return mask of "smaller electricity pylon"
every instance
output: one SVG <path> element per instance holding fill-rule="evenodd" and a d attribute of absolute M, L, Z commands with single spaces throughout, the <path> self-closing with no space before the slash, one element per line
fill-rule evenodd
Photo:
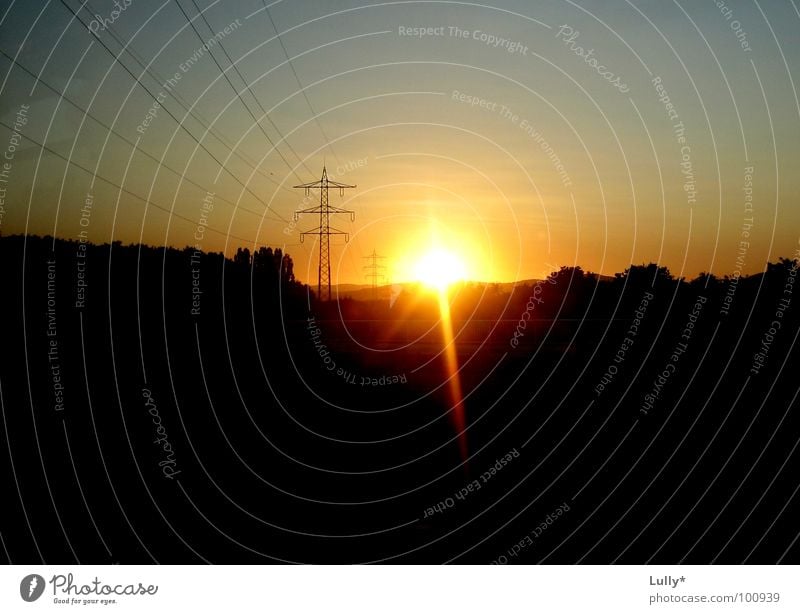
<path fill-rule="evenodd" d="M 371 263 L 363 267 L 363 268 L 369 272 L 364 276 L 371 281 L 372 289 L 372 299 L 377 301 L 378 280 L 385 279 L 385 275 L 381 271 L 386 270 L 385 266 L 378 264 L 378 261 L 386 258 L 377 254 L 374 248 L 371 255 L 365 256 L 362 258 L 369 259 Z"/>
<path fill-rule="evenodd" d="M 344 196 L 344 189 L 354 188 L 357 186 L 337 182 L 328 179 L 326 168 L 324 165 L 320 181 L 293 186 L 295 188 L 303 188 L 307 197 L 312 189 L 320 189 L 320 202 L 318 206 L 296 211 L 293 216 L 296 222 L 302 214 L 319 214 L 319 226 L 312 230 L 300 233 L 301 243 L 306 235 L 318 235 L 319 241 L 318 296 L 320 300 L 331 301 L 330 260 L 330 235 L 344 235 L 345 242 L 349 241 L 349 233 L 330 227 L 330 215 L 335 214 L 349 214 L 353 222 L 355 218 L 355 212 L 329 205 L 328 193 L 329 187 L 339 188 L 340 196 Z"/>

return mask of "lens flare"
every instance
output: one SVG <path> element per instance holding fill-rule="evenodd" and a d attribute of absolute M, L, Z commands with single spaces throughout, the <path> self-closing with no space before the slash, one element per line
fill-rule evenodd
<path fill-rule="evenodd" d="M 442 246 L 438 236 L 432 236 L 431 241 L 432 247 L 417 260 L 413 268 L 414 279 L 437 294 L 443 347 L 442 357 L 444 362 L 444 371 L 447 382 L 448 399 L 450 406 L 450 419 L 457 435 L 459 451 L 463 462 L 467 459 L 466 420 L 462 389 L 460 378 L 457 352 L 450 309 L 449 294 L 454 284 L 464 281 L 467 277 L 467 268 L 462 260 L 452 251 Z"/>
<path fill-rule="evenodd" d="M 457 434 L 459 450 L 462 461 L 466 462 L 467 456 L 466 420 L 456 347 L 449 302 L 446 286 L 438 289 L 438 300 L 444 352 L 445 371 L 448 383 L 449 400 L 451 404 L 451 421 Z"/>

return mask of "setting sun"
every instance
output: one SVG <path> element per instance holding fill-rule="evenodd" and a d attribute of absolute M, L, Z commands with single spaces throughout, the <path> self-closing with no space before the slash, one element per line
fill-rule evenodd
<path fill-rule="evenodd" d="M 415 265 L 414 274 L 417 280 L 430 287 L 441 291 L 446 289 L 455 282 L 464 280 L 466 276 L 466 268 L 464 264 L 454 253 L 442 248 L 435 248 L 424 254 Z"/>

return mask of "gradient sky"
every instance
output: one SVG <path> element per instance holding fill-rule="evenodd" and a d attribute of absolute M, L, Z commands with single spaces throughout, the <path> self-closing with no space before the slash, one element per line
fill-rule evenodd
<path fill-rule="evenodd" d="M 5 235 L 24 232 L 74 238 L 85 228 L 92 242 L 119 240 L 235 253 L 237 247 L 286 246 L 303 281 L 316 283 L 315 243 L 299 241 L 299 232 L 317 225 L 313 216 L 292 223 L 293 211 L 314 204 L 290 186 L 319 179 L 323 163 L 336 180 L 359 185 L 344 196 L 331 192 L 331 203 L 357 211 L 355 223 L 344 215 L 333 224 L 351 234 L 351 241 L 333 240 L 333 281 L 364 283 L 364 257 L 374 249 L 386 257 L 388 281 L 408 280 L 420 255 L 436 242 L 456 253 L 475 279 L 509 281 L 543 276 L 554 266 L 574 264 L 609 275 L 634 263 L 656 261 L 689 278 L 707 270 L 723 275 L 737 268 L 743 222 L 753 216 L 742 272 L 758 273 L 769 259 L 794 255 L 800 234 L 800 110 L 796 89 L 800 59 L 800 17 L 794 1 L 662 1 L 444 2 L 272 2 L 267 11 L 262 0 L 134 0 L 95 36 L 65 7 L 69 5 L 89 25 L 95 14 L 109 20 L 115 7 L 110 1 L 2 2 L 0 32 L 2 92 L 0 147 L 7 154 L 20 105 L 29 105 L 22 139 L 9 164 L 0 231 Z M 186 71 L 180 68 L 212 35 L 238 20 L 239 25 L 210 50 L 240 95 L 239 98 L 208 52 Z M 627 86 L 624 93 L 577 53 L 579 45 Z M 136 132 L 155 100 L 119 63 L 127 67 L 163 104 L 143 133 Z M 658 76 L 679 118 L 671 120 L 652 81 Z M 753 167 L 752 215 L 745 210 L 745 168 Z M 690 199 L 680 162 L 690 161 L 696 196 Z M 491 45 L 475 31 L 519 44 L 517 50 Z M 400 34 L 414 27 L 444 28 L 422 38 Z M 80 224 L 87 193 L 93 202 L 88 227 Z M 483 107 L 455 98 L 455 92 L 487 101 Z M 205 192 L 214 192 L 213 211 L 203 212 Z M 683 122 L 685 143 L 678 142 L 674 124 Z M 171 91 L 163 83 L 178 72 L 181 78 Z M 224 52 L 230 56 L 249 85 L 246 89 Z M 196 239 L 199 221 L 207 220 L 209 229 Z M 451 26 L 470 32 L 466 37 L 452 36 Z"/>

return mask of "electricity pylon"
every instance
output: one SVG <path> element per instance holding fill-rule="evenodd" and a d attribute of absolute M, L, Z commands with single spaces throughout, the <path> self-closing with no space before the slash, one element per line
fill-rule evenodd
<path fill-rule="evenodd" d="M 378 260 L 384 260 L 384 256 L 377 255 L 377 254 L 374 248 L 372 254 L 368 256 L 364 256 L 363 258 L 371 260 L 371 264 L 362 267 L 369 272 L 364 276 L 368 279 L 371 279 L 372 283 L 372 299 L 376 301 L 377 297 L 378 279 L 385 279 L 385 275 L 379 271 L 385 270 L 386 267 L 378 264 Z"/>
<path fill-rule="evenodd" d="M 307 197 L 312 189 L 320 188 L 320 202 L 318 206 L 296 211 L 293 216 L 296 222 L 302 214 L 319 214 L 319 226 L 312 230 L 300 233 L 301 243 L 306 235 L 318 235 L 319 242 L 318 297 L 322 300 L 330 301 L 331 297 L 330 266 L 330 235 L 345 235 L 345 242 L 349 241 L 349 233 L 330 227 L 330 214 L 349 214 L 353 222 L 355 218 L 355 212 L 329 205 L 328 193 L 329 187 L 339 188 L 340 196 L 344 196 L 344 190 L 357 186 L 337 182 L 328 179 L 326 168 L 324 165 L 320 181 L 293 186 L 295 188 L 303 188 Z"/>

